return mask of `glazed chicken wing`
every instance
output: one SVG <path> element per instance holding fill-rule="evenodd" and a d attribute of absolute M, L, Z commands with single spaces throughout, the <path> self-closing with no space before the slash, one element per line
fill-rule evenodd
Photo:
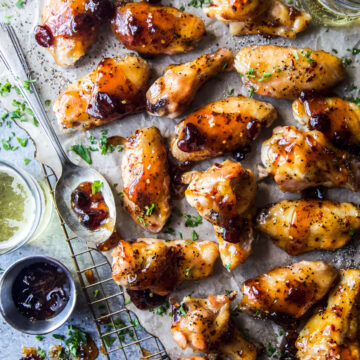
<path fill-rule="evenodd" d="M 160 232 L 165 224 L 171 213 L 170 198 L 170 179 L 167 158 L 167 150 L 160 132 L 156 127 L 138 129 L 133 136 L 129 138 L 125 144 L 122 163 L 123 193 L 123 204 L 125 209 L 137 224 L 138 224 L 146 230 L 156 233 Z"/>
<path fill-rule="evenodd" d="M 296 343 L 297 352 L 296 357 L 299 360 L 360 360 L 359 327 L 359 304 L 360 282 L 360 270 L 355 269 L 340 270 L 341 278 L 339 283 L 330 294 L 328 299 L 327 306 L 314 314 L 307 323 L 300 333 Z"/>
<path fill-rule="evenodd" d="M 286 5 L 281 1 L 277 0 L 266 1 L 268 6 L 265 12 L 255 17 L 250 17 L 246 19 L 235 22 L 231 22 L 229 25 L 229 30 L 232 35 L 239 36 L 253 34 L 257 34 L 275 36 L 279 36 L 289 38 L 295 38 L 298 33 L 304 31 L 308 26 L 311 21 L 311 16 L 305 12 Z"/>
<path fill-rule="evenodd" d="M 163 76 L 156 80 L 147 92 L 147 111 L 152 115 L 173 118 L 179 117 L 188 107 L 194 98 L 197 91 L 206 81 L 223 71 L 231 70 L 233 62 L 233 55 L 231 51 L 225 48 L 217 50 L 214 54 L 204 54 L 190 62 L 178 65 L 171 65 L 166 68 Z"/>
<path fill-rule="evenodd" d="M 336 269 L 331 265 L 320 261 L 304 261 L 287 266 L 279 267 L 244 282 L 241 287 L 243 298 L 239 305 L 239 310 L 256 315 L 260 313 L 261 315 L 280 322 L 288 318 L 298 318 L 307 312 L 309 308 L 321 299 L 327 294 L 336 278 L 338 273 Z"/>
<path fill-rule="evenodd" d="M 256 180 L 251 170 L 242 168 L 241 164 L 226 159 L 222 164 L 215 164 L 206 171 L 202 172 L 193 171 L 183 174 L 183 182 L 189 184 L 185 194 L 186 198 L 190 205 L 196 208 L 201 216 L 213 224 L 215 232 L 220 244 L 219 246 L 220 254 L 223 263 L 229 270 L 244 262 L 251 252 L 251 246 L 253 241 L 252 216 L 255 209 L 255 200 L 257 188 Z"/>
<path fill-rule="evenodd" d="M 35 27 L 35 38 L 38 44 L 48 49 L 59 66 L 66 67 L 71 67 L 84 55 L 86 51 L 94 42 L 97 36 L 98 30 L 101 23 L 111 18 L 113 11 L 113 6 L 111 1 L 105 0 L 45 0 L 42 18 L 42 25 Z"/>
<path fill-rule="evenodd" d="M 305 126 L 310 130 L 317 130 L 323 132 L 330 141 L 335 145 L 342 148 L 347 147 L 351 149 L 359 149 L 360 143 L 360 107 L 355 103 L 343 100 L 337 97 L 316 97 L 308 99 L 298 99 L 293 102 L 292 108 L 295 119 Z"/>
<path fill-rule="evenodd" d="M 360 166 L 357 160 L 344 151 L 336 148 L 326 139 L 325 135 L 318 131 L 314 131 L 304 132 L 297 129 L 293 126 L 275 128 L 272 137 L 263 143 L 261 153 L 262 162 L 265 166 L 264 173 L 271 175 L 282 191 L 295 192 L 300 192 L 305 189 L 311 187 L 323 186 L 331 188 L 338 187 L 343 187 L 357 191 L 360 189 Z"/>
<path fill-rule="evenodd" d="M 173 7 L 152 5 L 146 2 L 135 2 L 117 6 L 116 13 L 112 21 L 112 28 L 116 37 L 126 48 L 148 55 L 166 54 L 170 55 L 178 53 L 191 51 L 202 38 L 205 33 L 205 27 L 203 21 L 197 16 L 179 10 Z"/>
<path fill-rule="evenodd" d="M 242 96 L 235 96 L 211 103 L 194 112 L 182 121 L 176 125 L 175 130 L 171 144 L 171 151 L 173 156 L 180 161 L 197 161 L 215 157 L 247 147 L 252 141 L 256 139 L 263 127 L 268 127 L 274 122 L 277 117 L 277 113 L 275 109 L 271 104 Z"/>
<path fill-rule="evenodd" d="M 293 99 L 298 97 L 302 91 L 324 91 L 330 89 L 345 78 L 345 71 L 340 59 L 324 51 L 316 51 L 309 48 L 299 48 L 275 46 L 276 45 L 261 45 L 257 46 L 249 46 L 242 48 L 235 58 L 235 68 L 241 74 L 245 86 L 252 88 L 260 95 L 269 96 L 277 98 L 286 98 Z"/>
<path fill-rule="evenodd" d="M 272 206 L 263 209 L 257 219 L 257 228 L 261 231 L 269 235 L 275 244 L 283 249 L 290 255 L 296 255 L 313 250 L 325 249 L 330 250 L 338 249 L 346 244 L 360 227 L 360 209 L 351 203 L 341 203 L 323 200 L 302 199 L 293 201 L 284 200 Z"/>
<path fill-rule="evenodd" d="M 233 360 L 254 360 L 256 357 L 256 350 L 254 345 L 242 337 L 239 330 L 234 327 L 230 318 L 230 303 L 236 296 L 236 291 L 228 295 L 221 295 L 215 296 L 211 295 L 206 299 L 185 297 L 181 304 L 173 304 L 173 317 L 171 330 L 173 334 L 174 340 L 183 350 L 189 347 L 196 351 L 201 351 L 207 353 L 217 353 Z"/>
<path fill-rule="evenodd" d="M 131 113 L 137 112 L 145 108 L 145 94 L 148 86 L 150 73 L 150 67 L 148 63 L 139 57 L 129 55 L 122 58 L 106 58 L 102 60 L 94 71 L 80 79 L 71 85 L 63 92 L 59 96 L 55 102 L 53 108 L 59 123 L 64 129 L 73 128 L 84 131 L 94 127 L 99 126 Z"/>
<path fill-rule="evenodd" d="M 136 290 L 143 290 L 148 289 L 159 295 L 166 295 L 170 293 L 184 280 L 196 280 L 205 278 L 211 275 L 215 261 L 219 256 L 217 243 L 211 241 L 193 242 L 180 240 L 178 241 L 170 241 L 142 238 L 131 243 L 122 240 L 119 244 L 112 252 L 113 261 L 112 268 L 112 277 L 116 283 L 129 289 Z"/>

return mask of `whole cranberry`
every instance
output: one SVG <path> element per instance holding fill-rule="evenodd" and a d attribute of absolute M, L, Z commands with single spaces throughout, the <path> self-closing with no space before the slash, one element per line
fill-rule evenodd
<path fill-rule="evenodd" d="M 184 137 L 179 141 L 177 145 L 180 150 L 186 152 L 190 152 L 200 150 L 202 149 L 206 142 L 206 138 L 204 136 L 193 123 L 189 123 L 185 126 L 184 133 Z"/>
<path fill-rule="evenodd" d="M 98 92 L 95 97 L 94 101 L 89 104 L 87 108 L 87 113 L 91 116 L 102 119 L 112 114 L 116 111 L 118 106 L 118 102 L 116 98 L 107 93 L 103 92 Z"/>
<path fill-rule="evenodd" d="M 38 44 L 43 47 L 47 48 L 51 46 L 53 42 L 53 36 L 50 29 L 45 25 L 37 25 L 34 30 L 35 34 L 35 38 Z"/>

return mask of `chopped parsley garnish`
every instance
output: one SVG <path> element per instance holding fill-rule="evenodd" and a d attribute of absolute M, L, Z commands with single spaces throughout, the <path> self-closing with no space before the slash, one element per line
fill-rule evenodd
<path fill-rule="evenodd" d="M 191 215 L 185 215 L 185 220 L 186 218 L 185 225 L 187 227 L 196 227 L 200 224 L 202 223 L 202 218 L 200 214 L 199 213 L 196 217 Z"/>
<path fill-rule="evenodd" d="M 23 88 L 27 90 L 31 93 L 34 91 L 31 88 L 31 84 L 35 83 L 37 81 L 35 80 L 24 80 L 23 87 Z"/>
<path fill-rule="evenodd" d="M 53 334 L 52 337 L 59 340 L 64 341 L 65 340 L 65 336 L 63 335 L 57 334 Z"/>
<path fill-rule="evenodd" d="M 229 264 L 224 264 L 224 266 L 228 272 L 231 272 L 230 267 L 232 266 Z"/>
<path fill-rule="evenodd" d="M 146 211 L 146 215 L 149 216 L 153 214 L 156 206 L 153 202 L 149 208 L 149 206 L 145 206 Z"/>
<path fill-rule="evenodd" d="M 276 350 L 275 346 L 274 348 L 270 341 L 269 340 L 267 348 L 267 354 L 270 358 L 275 352 Z"/>
<path fill-rule="evenodd" d="M 193 230 L 192 235 L 192 237 L 193 241 L 199 240 L 198 239 L 199 237 L 195 230 Z"/>
<path fill-rule="evenodd" d="M 73 145 L 71 146 L 70 147 L 70 151 L 72 151 L 76 153 L 78 155 L 85 161 L 89 164 L 92 164 L 92 162 L 90 154 L 88 148 L 82 145 Z"/>
<path fill-rule="evenodd" d="M 27 158 L 24 158 L 24 164 L 27 165 L 31 160 Z"/>
<path fill-rule="evenodd" d="M 178 232 L 178 235 L 180 239 L 183 239 L 183 236 L 181 232 Z"/>
<path fill-rule="evenodd" d="M 131 301 L 130 299 L 125 299 L 124 304 L 124 305 L 128 305 Z"/>
<path fill-rule="evenodd" d="M 253 68 L 250 68 L 249 71 L 248 71 L 244 74 L 247 75 L 249 77 L 255 77 L 255 72 Z"/>
<path fill-rule="evenodd" d="M 173 228 L 169 227 L 164 231 L 164 233 L 172 235 L 175 235 L 175 230 Z"/>
<path fill-rule="evenodd" d="M 19 143 L 21 146 L 22 147 L 26 147 L 26 146 L 28 142 L 28 138 L 20 138 L 18 137 L 16 138 Z"/>
<path fill-rule="evenodd" d="M 194 8 L 198 8 L 203 6 L 204 5 L 210 5 L 212 4 L 211 0 L 191 0 L 188 4 L 188 6 L 193 6 Z"/>
<path fill-rule="evenodd" d="M 342 57 L 341 59 L 342 63 L 346 66 L 351 65 L 353 61 L 352 60 L 351 58 Z"/>
<path fill-rule="evenodd" d="M 36 335 L 35 338 L 36 340 L 40 341 L 44 339 L 44 336 L 42 335 Z"/>
<path fill-rule="evenodd" d="M 162 304 L 164 305 L 159 306 L 156 310 L 156 315 L 160 315 L 161 317 L 169 308 L 169 304 L 167 303 Z"/>
<path fill-rule="evenodd" d="M 337 49 L 332 49 L 332 52 L 336 54 L 338 54 L 338 53 Z"/>
<path fill-rule="evenodd" d="M 46 106 L 50 106 L 51 104 L 51 100 L 45 100 L 45 104 Z"/>
<path fill-rule="evenodd" d="M 104 183 L 99 180 L 95 180 L 92 184 L 92 194 L 96 194 L 96 193 L 100 192 L 101 189 L 103 185 L 103 184 Z"/>
<path fill-rule="evenodd" d="M 296 50 L 294 50 L 293 53 L 295 59 L 298 60 L 299 60 L 299 56 Z"/>
<path fill-rule="evenodd" d="M 145 221 L 142 217 L 138 216 L 137 215 L 137 219 L 142 225 L 146 226 L 146 222 Z"/>
<path fill-rule="evenodd" d="M 191 275 L 191 268 L 186 268 L 185 272 L 185 276 L 188 277 Z"/>
<path fill-rule="evenodd" d="M 264 73 L 262 77 L 263 78 L 258 79 L 258 82 L 261 82 L 268 78 L 272 76 L 272 74 L 270 73 Z"/>
<path fill-rule="evenodd" d="M 107 347 L 111 347 L 114 342 L 115 342 L 116 338 L 112 336 L 108 335 L 106 336 L 104 336 L 103 339 Z"/>
<path fill-rule="evenodd" d="M 17 2 L 15 4 L 16 7 L 20 9 L 22 9 L 24 4 L 25 0 L 17 0 Z"/>
<path fill-rule="evenodd" d="M 352 51 L 352 53 L 354 56 L 360 54 L 360 49 L 356 48 L 353 48 Z"/>
<path fill-rule="evenodd" d="M 354 235 L 356 231 L 354 230 L 356 229 L 352 228 L 349 230 L 349 233 L 352 237 Z"/>
<path fill-rule="evenodd" d="M 185 317 L 187 314 L 184 308 L 183 309 L 183 304 L 181 304 L 181 306 L 177 309 L 180 313 L 182 315 Z"/>
<path fill-rule="evenodd" d="M 99 293 L 99 291 L 100 290 L 96 289 L 93 294 L 94 296 L 95 299 L 98 295 Z"/>
<path fill-rule="evenodd" d="M 185 243 L 189 245 L 193 244 L 195 242 L 192 240 L 186 240 Z"/>
<path fill-rule="evenodd" d="M 228 91 L 228 95 L 231 96 L 234 94 L 234 89 L 232 89 Z"/>
<path fill-rule="evenodd" d="M 254 89 L 253 86 L 250 90 L 249 96 L 247 97 L 252 98 L 254 93 Z"/>

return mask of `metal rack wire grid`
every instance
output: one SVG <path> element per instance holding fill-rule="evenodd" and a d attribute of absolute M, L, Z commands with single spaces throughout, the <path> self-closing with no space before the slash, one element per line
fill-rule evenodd
<path fill-rule="evenodd" d="M 106 359 L 123 359 L 127 360 L 138 359 L 169 359 L 165 349 L 158 338 L 147 333 L 141 326 L 136 316 L 125 307 L 126 301 L 124 290 L 113 281 L 111 275 L 111 267 L 103 255 L 97 251 L 88 247 L 82 239 L 71 235 L 71 231 L 63 221 L 55 205 L 58 218 L 72 257 L 75 268 L 93 320 L 101 342 L 100 352 L 105 355 Z M 43 174 L 53 199 L 55 186 L 57 179 L 53 171 L 42 163 Z"/>

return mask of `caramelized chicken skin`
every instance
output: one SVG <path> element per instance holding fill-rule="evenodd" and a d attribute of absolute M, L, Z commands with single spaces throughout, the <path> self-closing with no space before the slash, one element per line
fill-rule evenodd
<path fill-rule="evenodd" d="M 214 296 L 210 294 L 207 299 L 186 297 L 183 299 L 182 304 L 173 304 L 173 317 L 171 330 L 173 334 L 174 340 L 183 350 L 189 347 L 196 351 L 201 351 L 207 353 L 217 353 L 233 360 L 254 360 L 256 357 L 256 350 L 254 345 L 242 337 L 239 330 L 234 327 L 230 318 L 230 303 L 236 296 L 236 291 L 228 295 L 222 295 Z"/>
<path fill-rule="evenodd" d="M 217 101 L 209 104 L 192 113 L 182 121 L 176 125 L 171 144 L 171 151 L 173 156 L 180 161 L 197 161 L 210 158 L 215 157 L 244 148 L 256 139 L 263 127 L 268 127 L 277 119 L 277 113 L 275 109 L 271 104 L 242 96 L 236 96 Z"/>
<path fill-rule="evenodd" d="M 308 99 L 298 99 L 293 102 L 292 108 L 295 119 L 305 126 L 310 130 L 317 130 L 323 132 L 330 141 L 335 145 L 341 147 L 358 148 L 360 145 L 360 107 L 355 103 L 347 101 L 337 97 L 316 97 Z"/>
<path fill-rule="evenodd" d="M 269 96 L 277 98 L 286 98 L 293 99 L 298 97 L 302 91 L 324 91 L 330 89 L 345 78 L 345 71 L 340 59 L 324 51 L 316 51 L 309 48 L 299 48 L 275 46 L 276 45 L 260 45 L 256 46 L 249 46 L 242 48 L 235 58 L 235 68 L 241 74 L 245 86 L 252 88 L 260 95 Z"/>
<path fill-rule="evenodd" d="M 148 86 L 150 73 L 150 66 L 146 61 L 136 56 L 128 55 L 122 58 L 117 57 L 113 58 L 106 58 L 101 61 L 95 70 L 74 83 L 61 93 L 55 102 L 53 108 L 59 123 L 64 129 L 73 128 L 84 131 L 94 127 L 102 125 L 117 118 L 120 118 L 128 114 L 140 111 L 145 108 L 145 94 Z"/>
<path fill-rule="evenodd" d="M 125 209 L 137 224 L 138 224 L 146 230 L 156 233 L 160 232 L 165 224 L 171 213 L 170 198 L 170 179 L 167 158 L 167 150 L 160 132 L 156 127 L 138 129 L 133 136 L 128 139 L 124 146 L 124 151 L 122 163 L 123 193 L 123 204 Z"/>
<path fill-rule="evenodd" d="M 86 51 L 94 42 L 97 36 L 98 30 L 101 23 L 107 20 L 112 16 L 113 10 L 112 2 L 107 0 L 45 0 L 42 16 L 42 25 L 35 27 L 35 38 L 38 44 L 48 49 L 59 66 L 66 67 L 71 67 L 84 55 Z"/>
<path fill-rule="evenodd" d="M 275 36 L 279 36 L 289 38 L 295 38 L 298 33 L 304 31 L 308 26 L 311 21 L 311 16 L 305 12 L 297 10 L 292 6 L 288 6 L 281 1 L 277 0 L 269 0 L 271 1 L 266 1 L 267 5 L 266 11 L 257 16 L 244 19 L 239 19 L 239 21 L 230 23 L 229 28 L 231 34 L 237 36 L 253 34 L 257 34 Z"/>
<path fill-rule="evenodd" d="M 116 283 L 129 289 L 136 290 L 143 290 L 148 289 L 157 294 L 162 295 L 166 295 L 170 293 L 184 280 L 196 280 L 208 277 L 212 273 L 214 264 L 219 255 L 217 243 L 211 241 L 193 242 L 180 240 L 178 241 L 169 241 L 154 239 L 141 238 L 131 243 L 122 240 L 116 248 L 112 252 L 113 261 L 112 268 L 112 277 Z"/>
<path fill-rule="evenodd" d="M 320 261 L 304 261 L 287 266 L 279 267 L 244 282 L 241 287 L 243 298 L 239 305 L 239 310 L 253 314 L 261 313 L 261 315 L 280 321 L 285 317 L 298 318 L 307 312 L 310 307 L 321 299 L 327 294 L 336 278 L 338 273 L 336 269 L 331 265 Z"/>
<path fill-rule="evenodd" d="M 360 270 L 356 269 L 347 269 L 340 271 L 341 278 L 339 283 L 330 293 L 326 307 L 316 312 L 310 319 L 300 333 L 296 343 L 297 352 L 296 357 L 299 360 L 360 360 L 359 327 L 359 304 L 360 282 Z"/>
<path fill-rule="evenodd" d="M 360 179 L 359 162 L 354 158 L 344 151 L 336 148 L 326 139 L 325 135 L 318 131 L 314 131 L 304 132 L 297 129 L 293 126 L 275 128 L 272 137 L 263 143 L 261 153 L 262 162 L 265 167 L 264 171 L 267 175 L 271 175 L 282 191 L 295 192 L 300 192 L 305 189 L 311 187 L 323 186 L 331 188 L 338 187 L 344 187 L 356 191 L 360 189 Z"/>
<path fill-rule="evenodd" d="M 152 5 L 146 2 L 135 2 L 117 6 L 116 13 L 112 21 L 112 29 L 117 39 L 127 48 L 141 53 L 150 55 L 165 54 L 171 55 L 192 50 L 205 34 L 205 27 L 203 21 L 196 16 L 179 10 L 173 7 Z"/>
<path fill-rule="evenodd" d="M 230 160 L 226 160 L 221 164 L 214 164 L 205 172 L 192 171 L 183 175 L 183 182 L 189 184 L 185 194 L 186 198 L 190 205 L 196 208 L 201 216 L 213 224 L 216 235 L 219 241 L 220 256 L 224 264 L 229 270 L 244 262 L 251 252 L 251 246 L 253 241 L 252 216 L 255 209 L 255 200 L 257 188 L 256 180 L 251 170 L 242 168 L 241 164 Z"/>
<path fill-rule="evenodd" d="M 302 199 L 300 200 L 284 200 L 270 207 L 263 209 L 257 219 L 257 228 L 261 231 L 269 235 L 275 244 L 283 249 L 290 255 L 296 255 L 313 250 L 325 249 L 330 250 L 338 249 L 346 244 L 360 227 L 360 209 L 351 203 L 341 203 L 324 200 Z"/>
<path fill-rule="evenodd" d="M 157 79 L 147 92 L 147 110 L 150 114 L 158 116 L 165 116 L 171 118 L 179 117 L 188 107 L 194 98 L 197 91 L 204 83 L 221 72 L 231 70 L 233 62 L 233 53 L 229 50 L 224 48 L 218 50 L 212 54 L 204 54 L 192 61 L 187 63 L 176 65 L 175 64 L 168 66 L 165 70 L 164 75 Z"/>

